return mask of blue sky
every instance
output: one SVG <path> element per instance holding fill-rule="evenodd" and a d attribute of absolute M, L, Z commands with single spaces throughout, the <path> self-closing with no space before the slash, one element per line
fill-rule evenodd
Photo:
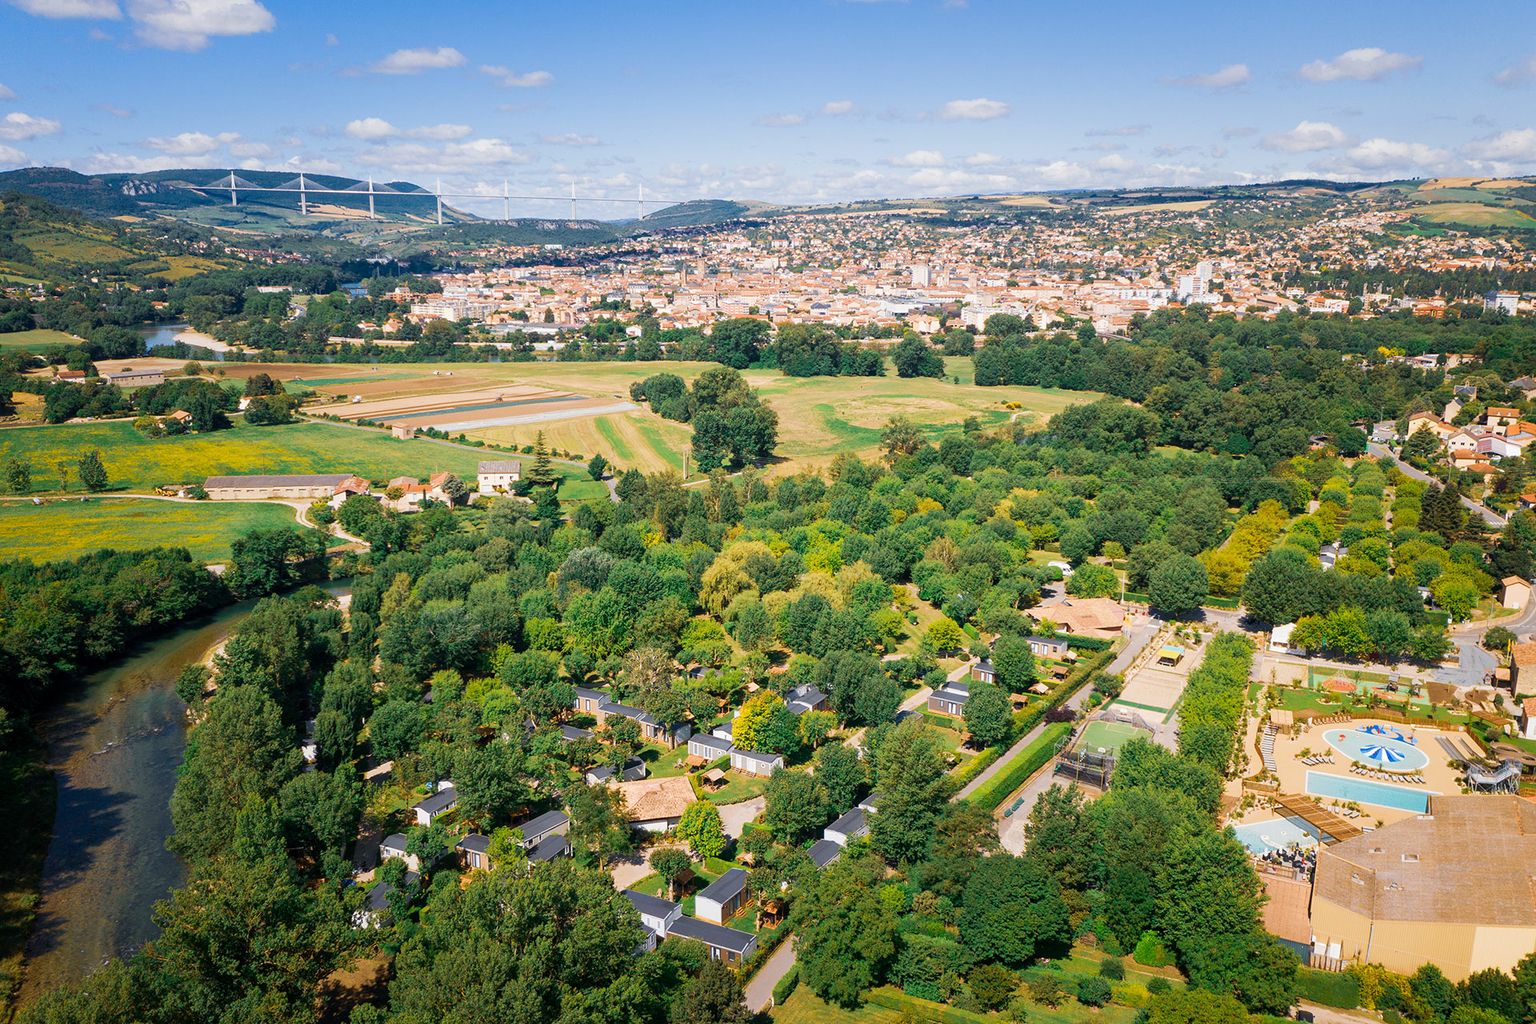
<path fill-rule="evenodd" d="M 1173 0 L 1076 5 L 1002 0 L 623 2 L 398 3 L 393 0 L 0 0 L 0 167 L 55 163 L 88 172 L 233 165 L 396 178 L 499 194 L 506 178 L 515 193 L 634 196 L 640 184 L 654 198 L 735 197 L 781 202 L 1098 186 L 1242 182 L 1302 176 L 1356 178 L 1536 172 L 1536 3 L 1488 0 L 1473 12 L 1440 2 L 1293 2 L 1282 6 Z M 563 213 L 562 204 L 522 204 L 522 213 Z"/>

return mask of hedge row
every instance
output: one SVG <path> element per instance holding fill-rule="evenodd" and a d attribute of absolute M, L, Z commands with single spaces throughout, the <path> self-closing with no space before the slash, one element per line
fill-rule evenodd
<path fill-rule="evenodd" d="M 1053 758 L 1061 741 L 1074 727 L 1068 721 L 1048 724 L 1037 739 L 1023 750 L 1004 769 L 973 792 L 967 802 L 988 811 L 994 811 L 1005 798 Z"/>
<path fill-rule="evenodd" d="M 1317 970 L 1302 965 L 1297 972 L 1298 991 L 1301 998 L 1323 1005 L 1343 1009 L 1353 1009 L 1359 1006 L 1360 992 L 1358 979 L 1349 974 Z"/>
<path fill-rule="evenodd" d="M 775 1005 L 782 1005 L 794 991 L 799 981 L 799 964 L 793 964 L 784 976 L 775 985 L 772 991 L 772 998 Z"/>
<path fill-rule="evenodd" d="M 998 747 L 989 747 L 951 772 L 950 777 L 957 786 L 963 786 L 968 783 L 978 774 L 998 759 L 1001 755 L 1002 749 Z"/>

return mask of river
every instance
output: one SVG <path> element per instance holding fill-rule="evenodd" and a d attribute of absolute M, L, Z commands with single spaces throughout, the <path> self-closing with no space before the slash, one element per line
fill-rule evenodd
<path fill-rule="evenodd" d="M 79 980 L 108 959 L 129 955 L 156 934 L 151 907 L 185 879 L 185 865 L 164 847 L 172 829 L 169 802 L 186 744 L 185 707 L 173 691 L 176 677 L 184 667 L 202 659 L 250 613 L 252 601 L 226 608 L 213 618 L 138 648 L 125 662 L 93 674 L 75 696 L 41 722 L 58 788 L 54 832 L 44 865 L 37 922 L 28 943 L 26 973 L 20 1000 L 24 1004 L 43 992 Z M 339 597 L 347 592 L 346 582 L 333 582 L 324 588 Z"/>
<path fill-rule="evenodd" d="M 144 339 L 147 354 L 154 355 L 156 349 L 168 347 L 183 342 L 207 350 L 212 354 L 205 359 L 222 360 L 231 347 L 226 344 L 192 329 L 187 323 L 146 325 L 135 329 Z"/>

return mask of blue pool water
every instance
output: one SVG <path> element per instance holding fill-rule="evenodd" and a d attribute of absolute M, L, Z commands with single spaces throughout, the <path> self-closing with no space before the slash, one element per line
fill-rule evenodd
<path fill-rule="evenodd" d="M 1428 765 L 1429 761 L 1428 755 L 1411 743 L 1384 735 L 1370 734 L 1354 728 L 1348 729 L 1330 727 L 1325 732 L 1325 739 L 1333 748 L 1351 760 L 1364 764 L 1384 767 L 1396 771 L 1416 771 Z"/>
<path fill-rule="evenodd" d="M 1273 851 L 1285 849 L 1293 845 L 1304 848 L 1316 845 L 1318 838 L 1317 832 L 1298 818 L 1279 818 L 1270 820 L 1253 822 L 1232 826 L 1237 837 L 1254 855 L 1260 855 Z"/>
<path fill-rule="evenodd" d="M 1306 774 L 1306 790 L 1307 794 L 1419 813 L 1427 811 L 1429 797 L 1436 794 L 1420 789 L 1310 771 Z"/>

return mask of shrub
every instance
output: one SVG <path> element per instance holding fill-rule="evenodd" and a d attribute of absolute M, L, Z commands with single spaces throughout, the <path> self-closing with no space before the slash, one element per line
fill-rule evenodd
<path fill-rule="evenodd" d="M 1135 962 L 1144 966 L 1157 967 L 1167 966 L 1172 962 L 1171 955 L 1158 937 L 1153 933 L 1149 931 L 1143 933 L 1137 943 L 1132 955 Z"/>
<path fill-rule="evenodd" d="M 1154 977 L 1148 981 L 1146 988 L 1148 993 L 1155 996 L 1161 994 L 1171 991 L 1172 987 L 1170 983 L 1167 979 L 1160 977 Z"/>
<path fill-rule="evenodd" d="M 1301 998 L 1324 1005 L 1344 1009 L 1353 1009 L 1360 1004 L 1360 988 L 1358 978 L 1352 975 L 1321 971 L 1301 966 L 1297 974 L 1298 991 Z"/>
<path fill-rule="evenodd" d="M 987 964 L 975 968 L 969 973 L 967 980 L 971 993 L 982 1007 L 989 1010 L 998 1009 L 1007 1003 L 1019 987 L 1019 978 L 1015 973 L 1001 966 L 993 964 Z"/>
<path fill-rule="evenodd" d="M 788 972 L 777 982 L 772 991 L 772 997 L 776 1005 L 782 1005 L 794 991 L 799 981 L 799 969 L 797 964 L 791 966 Z"/>
<path fill-rule="evenodd" d="M 1112 990 L 1108 981 L 1098 976 L 1086 976 L 1079 981 L 1077 987 L 1077 998 L 1086 1005 L 1094 1007 L 1101 1007 L 1107 1004 L 1112 997 Z"/>
<path fill-rule="evenodd" d="M 1114 981 L 1124 980 L 1125 976 L 1125 968 L 1122 960 L 1116 957 L 1112 957 L 1103 961 L 1100 965 L 1099 973 L 1101 977 Z"/>

